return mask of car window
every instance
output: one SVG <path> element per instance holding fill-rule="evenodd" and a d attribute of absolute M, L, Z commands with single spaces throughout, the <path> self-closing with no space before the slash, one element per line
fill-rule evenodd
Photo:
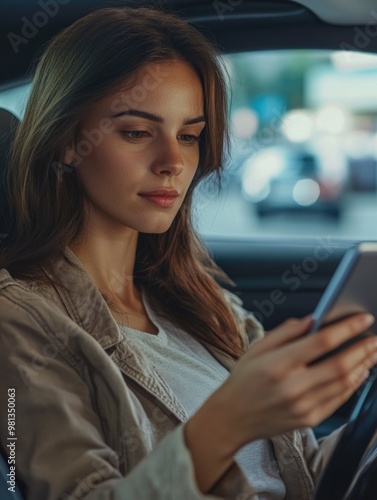
<path fill-rule="evenodd" d="M 23 117 L 24 112 L 27 101 L 31 88 L 31 84 L 27 83 L 3 90 L 0 90 L 0 108 L 10 111 L 14 114 L 19 118 Z"/>
<path fill-rule="evenodd" d="M 315 236 L 324 234 L 347 239 L 373 239 L 377 238 L 377 84 L 377 55 L 344 51 L 285 50 L 231 54 L 222 58 L 231 81 L 230 117 L 232 141 L 231 155 L 227 165 L 223 190 L 220 196 L 207 184 L 202 187 L 195 200 L 197 226 L 203 235 L 236 236 Z"/>

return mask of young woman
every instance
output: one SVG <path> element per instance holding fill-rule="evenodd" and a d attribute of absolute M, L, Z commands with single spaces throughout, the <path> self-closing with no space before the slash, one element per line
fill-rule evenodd
<path fill-rule="evenodd" d="M 367 339 L 318 364 L 310 362 L 364 330 L 372 320 L 365 314 L 343 321 L 312 336 L 303 335 L 310 326 L 310 318 L 289 320 L 263 338 L 262 326 L 242 306 L 240 299 L 220 286 L 217 281 L 233 284 L 211 259 L 192 226 L 191 211 L 193 193 L 199 182 L 211 175 L 220 178 L 226 141 L 226 90 L 216 51 L 195 29 L 173 15 L 143 8 L 100 9 L 75 22 L 52 41 L 36 66 L 33 85 L 22 123 L 16 129 L 8 178 L 8 191 L 12 211 L 8 236 L 2 248 L 0 264 L 0 408 L 6 408 L 10 395 L 15 399 L 16 476 L 27 500 L 86 499 L 195 499 L 214 498 L 251 499 L 311 499 L 314 484 L 337 437 L 333 435 L 319 445 L 310 430 L 349 398 L 377 361 L 376 342 Z M 2 449 L 9 455 L 8 423 L 3 409 L 0 431 Z"/>

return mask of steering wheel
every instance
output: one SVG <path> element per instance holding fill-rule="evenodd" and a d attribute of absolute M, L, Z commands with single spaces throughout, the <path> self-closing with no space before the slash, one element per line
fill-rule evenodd
<path fill-rule="evenodd" d="M 348 500 L 360 498 L 355 492 L 365 475 L 361 474 L 354 484 L 352 484 L 357 476 L 359 467 L 377 429 L 377 375 L 374 371 L 363 387 L 361 394 L 353 410 L 349 420 L 342 432 L 338 442 L 323 471 L 319 480 L 315 493 L 314 500 Z M 376 489 L 372 498 L 377 498 Z M 377 469 L 374 462 L 373 467 L 374 471 Z M 349 491 L 351 484 L 353 488 Z M 362 496 L 363 499 L 368 497 Z"/>

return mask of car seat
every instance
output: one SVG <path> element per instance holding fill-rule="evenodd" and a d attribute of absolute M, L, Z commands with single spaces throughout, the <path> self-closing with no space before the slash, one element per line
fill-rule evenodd
<path fill-rule="evenodd" d="M 15 129 L 19 122 L 18 118 L 9 111 L 0 108 L 0 244 L 6 237 L 8 229 L 9 217 L 9 207 L 6 195 L 7 191 L 6 186 L 6 168 L 9 160 L 8 155 L 11 142 L 14 135 Z"/>
<path fill-rule="evenodd" d="M 377 449 L 375 439 L 371 446 L 371 450 L 367 454 L 367 458 L 363 460 L 364 464 L 361 465 L 359 474 L 351 490 L 347 495 L 346 500 L 375 500 L 377 496 Z"/>
<path fill-rule="evenodd" d="M 8 161 L 8 155 L 9 149 L 15 128 L 19 121 L 12 113 L 4 109 L 0 109 L 0 244 L 6 236 L 8 230 L 9 212 L 9 208 L 8 201 L 6 197 L 6 192 L 5 173 Z M 15 492 L 8 489 L 11 485 L 8 481 L 11 479 L 7 474 L 10 472 L 6 454 L 0 447 L 0 500 L 22 500 L 22 496 L 19 489 L 19 486 L 16 482 Z M 16 463 L 16 478 L 17 476 L 17 461 Z"/>

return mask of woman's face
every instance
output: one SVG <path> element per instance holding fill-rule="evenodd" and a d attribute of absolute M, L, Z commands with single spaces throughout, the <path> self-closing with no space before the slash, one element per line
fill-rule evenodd
<path fill-rule="evenodd" d="M 187 63 L 180 61 L 167 61 L 144 66 L 131 80 L 125 81 L 124 88 L 96 102 L 83 117 L 73 157 L 77 163 L 76 171 L 91 209 L 90 214 L 104 227 L 122 231 L 125 227 L 147 233 L 161 233 L 168 230 L 183 201 L 197 168 L 199 159 L 199 147 L 198 138 L 205 125 L 203 89 L 198 75 Z M 175 190 L 178 194 L 172 197 L 148 197 L 144 194 L 160 189 Z"/>

